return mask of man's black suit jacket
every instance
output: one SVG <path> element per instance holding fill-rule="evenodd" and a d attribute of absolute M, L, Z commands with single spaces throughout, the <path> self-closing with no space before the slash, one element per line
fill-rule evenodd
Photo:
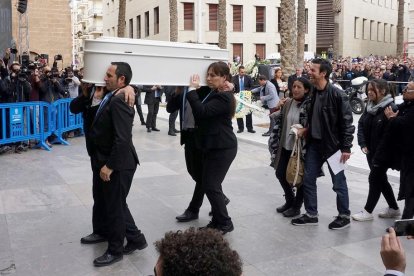
<path fill-rule="evenodd" d="M 244 90 L 251 90 L 251 89 L 253 86 L 253 81 L 251 77 L 247 75 L 244 75 Z M 232 79 L 232 81 L 235 87 L 235 93 L 241 92 L 240 91 L 240 86 L 239 79 L 239 75 L 235 75 Z"/>
<path fill-rule="evenodd" d="M 142 91 L 146 93 L 145 96 L 144 100 L 144 104 L 151 105 L 156 103 L 155 100 L 156 100 L 155 93 L 157 91 L 150 89 L 153 87 L 151 86 L 143 86 Z M 160 99 L 163 92 L 162 88 L 159 92 L 160 94 Z"/>
<path fill-rule="evenodd" d="M 124 94 L 120 92 L 117 96 L 112 96 L 109 100 L 96 115 L 90 130 L 92 167 L 100 168 L 104 165 L 116 171 L 135 169 L 139 161 L 132 140 L 132 129 L 134 117 L 134 108 L 127 105 L 124 100 Z"/>

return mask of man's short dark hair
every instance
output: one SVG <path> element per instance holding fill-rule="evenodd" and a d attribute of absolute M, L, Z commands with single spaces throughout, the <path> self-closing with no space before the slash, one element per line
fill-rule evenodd
<path fill-rule="evenodd" d="M 266 76 L 264 75 L 259 75 L 258 79 L 262 81 L 264 80 L 268 80 Z"/>
<path fill-rule="evenodd" d="M 246 68 L 242 65 L 240 66 L 239 66 L 238 70 L 243 69 L 244 69 Z"/>
<path fill-rule="evenodd" d="M 183 232 L 179 231 L 175 232 L 171 231 L 165 234 L 165 237 L 155 243 L 156 250 L 159 252 L 162 263 L 162 271 L 164 276 L 173 276 L 177 275 L 184 276 L 208 276 L 212 275 L 219 276 L 240 276 L 242 273 L 242 262 L 237 252 L 231 249 L 228 243 L 218 231 L 212 229 L 198 230 L 192 227 Z"/>
<path fill-rule="evenodd" d="M 329 81 L 329 77 L 332 71 L 332 66 L 329 60 L 320 58 L 316 58 L 312 60 L 312 63 L 321 65 L 319 71 L 321 72 L 326 72 L 325 79 Z"/>
<path fill-rule="evenodd" d="M 122 76 L 126 77 L 125 78 L 125 85 L 129 85 L 130 82 L 132 78 L 132 72 L 131 68 L 129 64 L 125 62 L 111 62 L 111 65 L 117 66 L 115 73 L 118 79 L 119 78 Z"/>

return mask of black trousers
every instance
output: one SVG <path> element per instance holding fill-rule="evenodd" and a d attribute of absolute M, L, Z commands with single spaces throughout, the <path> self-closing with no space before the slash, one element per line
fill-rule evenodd
<path fill-rule="evenodd" d="M 176 130 L 175 125 L 176 119 L 178 115 L 178 110 L 174 111 L 176 112 L 170 113 L 169 118 L 169 132 L 174 132 L 175 128 Z"/>
<path fill-rule="evenodd" d="M 92 220 L 93 232 L 102 236 L 107 237 L 108 235 L 107 215 L 106 214 L 105 203 L 103 194 L 103 190 L 102 188 L 105 184 L 102 180 L 99 175 L 100 169 L 92 167 L 93 173 L 93 180 L 92 193 L 94 202 L 92 212 Z"/>
<path fill-rule="evenodd" d="M 160 98 L 156 98 L 154 104 L 148 104 L 148 111 L 146 125 L 147 128 L 156 128 L 156 122 L 157 116 L 159 109 Z"/>
<path fill-rule="evenodd" d="M 246 115 L 246 126 L 247 130 L 253 130 L 252 117 L 252 113 Z M 244 123 L 243 118 L 237 118 L 237 123 L 239 131 L 240 130 L 244 130 Z"/>
<path fill-rule="evenodd" d="M 204 195 L 204 191 L 201 184 L 202 178 L 202 154 L 201 150 L 197 149 L 195 145 L 195 136 L 193 132 L 186 132 L 186 130 L 182 130 L 185 132 L 187 138 L 185 144 L 185 159 L 188 172 L 196 184 L 194 189 L 193 196 L 187 209 L 194 213 L 199 213 L 199 210 L 203 202 Z"/>
<path fill-rule="evenodd" d="M 411 164 L 413 163 L 408 164 L 408 162 L 412 162 L 412 160 L 405 158 L 404 158 L 402 163 L 402 167 L 400 173 L 400 178 L 401 184 L 404 188 L 405 204 L 404 209 L 402 215 L 402 219 L 412 219 L 414 216 L 414 190 L 413 186 L 414 182 L 414 170 L 412 165 Z"/>
<path fill-rule="evenodd" d="M 201 181 L 202 187 L 212 207 L 212 213 L 213 215 L 212 222 L 217 225 L 225 226 L 231 223 L 231 219 L 228 214 L 225 202 L 225 196 L 222 190 L 222 183 L 237 153 L 237 146 L 236 148 L 207 150 L 202 153 L 202 179 Z"/>
<path fill-rule="evenodd" d="M 136 103 L 136 109 L 139 116 L 140 120 L 141 123 L 145 123 L 145 121 L 142 110 L 141 105 L 140 105 Z"/>
<path fill-rule="evenodd" d="M 276 176 L 279 181 L 282 188 L 284 192 L 286 203 L 292 207 L 296 209 L 301 209 L 303 202 L 303 192 L 302 185 L 298 187 L 296 192 L 296 196 L 291 186 L 286 179 L 286 172 L 290 156 L 293 151 L 287 150 L 282 147 L 279 161 L 278 166 L 276 170 Z"/>
<path fill-rule="evenodd" d="M 123 253 L 124 238 L 126 238 L 128 242 L 137 242 L 142 232 L 137 227 L 126 202 L 126 198 L 129 192 L 135 171 L 135 170 L 114 171 L 111 175 L 111 179 L 108 183 L 101 180 L 98 189 L 103 198 L 103 202 L 106 218 L 108 245 L 108 252 L 115 255 L 119 255 Z M 99 170 L 94 168 L 94 179 L 99 176 Z"/>
<path fill-rule="evenodd" d="M 364 209 L 368 212 L 372 213 L 376 206 L 379 200 L 381 193 L 382 193 L 386 201 L 390 208 L 397 209 L 399 208 L 394 195 L 391 185 L 388 180 L 387 174 L 386 173 L 388 169 L 384 167 L 379 167 L 371 166 L 371 170 L 369 176 L 369 189 L 367 201 Z"/>

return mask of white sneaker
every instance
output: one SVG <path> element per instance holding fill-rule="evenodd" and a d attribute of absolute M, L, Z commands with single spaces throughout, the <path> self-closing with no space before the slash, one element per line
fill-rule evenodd
<path fill-rule="evenodd" d="M 374 219 L 372 218 L 374 218 L 372 214 L 367 212 L 366 210 L 363 210 L 359 212 L 355 214 L 354 214 L 350 217 L 353 217 L 351 218 L 357 221 L 369 221 Z"/>
<path fill-rule="evenodd" d="M 400 210 L 399 209 L 395 209 L 388 207 L 387 207 L 378 214 L 379 217 L 382 218 L 396 218 L 400 216 L 401 214 Z"/>

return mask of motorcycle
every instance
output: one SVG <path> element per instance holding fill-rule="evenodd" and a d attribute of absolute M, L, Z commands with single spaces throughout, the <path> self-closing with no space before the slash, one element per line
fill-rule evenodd
<path fill-rule="evenodd" d="M 366 88 L 368 80 L 366 77 L 360 76 L 362 77 L 353 78 L 355 79 L 351 80 L 351 85 L 347 88 L 345 89 L 345 93 L 348 95 L 351 108 L 353 113 L 357 114 L 361 114 L 364 112 L 366 101 L 367 101 Z"/>

